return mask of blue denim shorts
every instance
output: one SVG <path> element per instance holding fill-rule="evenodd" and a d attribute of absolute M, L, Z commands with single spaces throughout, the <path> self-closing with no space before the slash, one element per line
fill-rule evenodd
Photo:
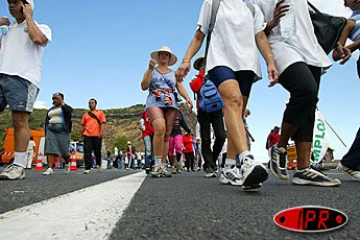
<path fill-rule="evenodd" d="M 227 80 L 237 80 L 239 84 L 240 89 L 243 96 L 249 97 L 249 96 L 253 82 L 254 82 L 255 74 L 253 71 L 245 70 L 247 71 L 240 71 L 234 72 L 233 70 L 228 67 L 223 66 L 219 66 L 210 70 L 208 75 L 209 79 L 213 82 L 216 87 L 219 87 L 220 84 Z"/>
<path fill-rule="evenodd" d="M 9 105 L 11 111 L 32 112 L 36 98 L 40 90 L 32 83 L 27 80 L 22 78 L 18 76 L 14 76 L 5 74 L 0 74 L 0 112 L 4 111 L 7 105 Z"/>

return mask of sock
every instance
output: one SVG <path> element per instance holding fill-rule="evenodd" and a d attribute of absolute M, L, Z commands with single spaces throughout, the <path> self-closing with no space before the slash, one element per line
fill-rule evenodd
<path fill-rule="evenodd" d="M 162 156 L 155 156 L 155 165 L 162 165 L 162 164 L 161 160 Z"/>
<path fill-rule="evenodd" d="M 13 164 L 14 164 L 18 166 L 23 167 L 25 166 L 26 156 L 26 152 L 15 152 L 15 156 Z"/>
<path fill-rule="evenodd" d="M 229 167 L 230 168 L 236 165 L 236 160 L 235 159 L 227 158 L 225 160 L 225 167 Z"/>
<path fill-rule="evenodd" d="M 245 156 L 251 154 L 250 151 L 245 151 L 237 155 L 237 165 L 242 165 L 243 163 L 242 161 Z"/>

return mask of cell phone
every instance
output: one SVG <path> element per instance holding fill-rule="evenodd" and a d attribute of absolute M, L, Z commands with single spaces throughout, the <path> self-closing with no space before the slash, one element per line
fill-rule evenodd
<path fill-rule="evenodd" d="M 29 4 L 26 0 L 22 0 L 23 4 Z M 23 8 L 21 8 L 20 11 L 21 14 L 23 14 Z"/>

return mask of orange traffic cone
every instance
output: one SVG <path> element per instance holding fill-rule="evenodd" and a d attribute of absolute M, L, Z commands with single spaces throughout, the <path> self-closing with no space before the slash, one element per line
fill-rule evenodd
<path fill-rule="evenodd" d="M 36 166 L 34 170 L 39 171 L 43 171 L 44 169 L 43 170 L 42 158 L 43 154 L 40 152 L 38 155 L 37 162 Z"/>
<path fill-rule="evenodd" d="M 55 164 L 54 168 L 57 169 L 59 168 L 59 157 L 58 155 L 55 159 L 55 163 L 54 166 Z"/>
<path fill-rule="evenodd" d="M 70 170 L 72 171 L 76 171 L 78 170 L 76 162 L 76 154 L 72 154 L 71 157 L 71 161 Z"/>

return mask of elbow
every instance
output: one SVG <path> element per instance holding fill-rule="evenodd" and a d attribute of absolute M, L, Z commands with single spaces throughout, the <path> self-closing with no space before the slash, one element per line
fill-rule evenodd
<path fill-rule="evenodd" d="M 34 37 L 36 38 L 32 38 L 33 43 L 38 46 L 43 46 L 47 44 L 48 40 L 44 37 Z"/>
<path fill-rule="evenodd" d="M 145 91 L 149 88 L 148 87 L 142 84 L 141 83 L 141 88 L 144 92 Z"/>
<path fill-rule="evenodd" d="M 201 43 L 203 42 L 205 35 L 200 29 L 198 29 L 195 34 L 195 40 Z"/>

